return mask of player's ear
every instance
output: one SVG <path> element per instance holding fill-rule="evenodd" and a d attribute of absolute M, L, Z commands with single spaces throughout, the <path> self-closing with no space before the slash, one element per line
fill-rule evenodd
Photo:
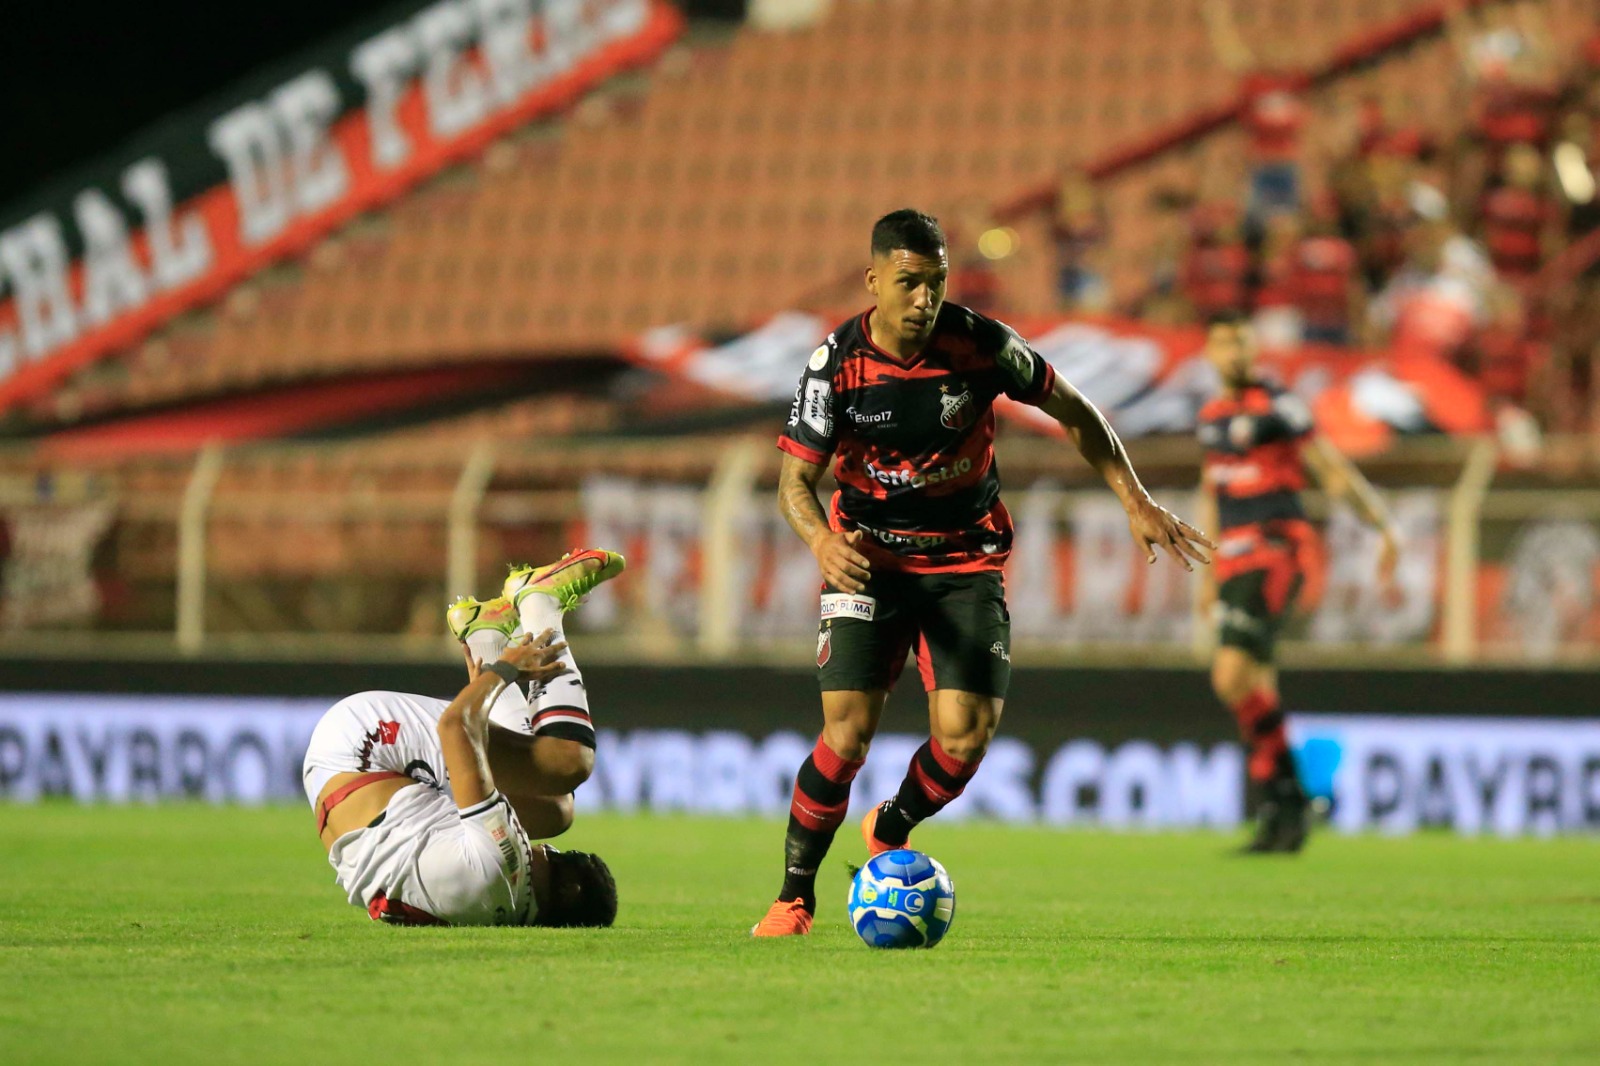
<path fill-rule="evenodd" d="M 876 297 L 878 294 L 878 280 L 876 272 L 874 268 L 869 266 L 864 273 L 864 279 L 866 287 L 870 294 Z"/>

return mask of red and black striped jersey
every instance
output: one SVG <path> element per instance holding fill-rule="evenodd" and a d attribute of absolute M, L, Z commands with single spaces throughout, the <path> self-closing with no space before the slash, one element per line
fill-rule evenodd
<path fill-rule="evenodd" d="M 1000 498 L 1000 481 L 993 451 L 995 420 L 992 404 L 1000 394 L 1033 405 L 1042 404 L 1053 388 L 1054 369 L 1010 327 L 957 304 L 945 303 L 923 351 L 902 362 L 873 343 L 864 312 L 837 327 L 811 357 L 799 383 L 787 425 L 778 440 L 779 448 L 808 462 L 824 464 L 835 454 L 834 473 L 840 487 L 831 501 L 830 522 L 835 530 L 863 530 L 907 572 L 1000 570 L 1011 549 L 1014 529 Z"/>
<path fill-rule="evenodd" d="M 1256 381 L 1235 393 L 1224 393 L 1206 403 L 1199 414 L 1198 437 L 1204 449 L 1204 476 L 1216 492 L 1221 530 L 1281 519 L 1304 519 L 1299 493 L 1307 486 L 1301 449 L 1314 430 L 1310 409 L 1300 398 L 1274 384 Z"/>

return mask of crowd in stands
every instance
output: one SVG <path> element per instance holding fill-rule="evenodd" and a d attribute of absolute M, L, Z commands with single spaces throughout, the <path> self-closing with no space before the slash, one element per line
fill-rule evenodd
<path fill-rule="evenodd" d="M 1311 78 L 1288 61 L 1281 40 L 1248 41 L 1236 23 L 1230 0 L 1202 0 L 1205 23 L 1217 57 L 1237 78 L 1248 150 L 1240 168 L 1196 167 L 1189 187 L 1158 189 L 1149 205 L 1168 235 L 1149 262 L 1145 290 L 1125 306 L 1112 306 L 1098 261 L 1114 238 L 1094 184 L 1077 168 L 1064 174 L 1053 210 L 1059 298 L 1065 311 L 1134 313 L 1149 321 L 1180 324 L 1239 309 L 1253 314 L 1264 346 L 1334 345 L 1444 358 L 1477 377 L 1497 405 L 1544 408 L 1535 392 L 1557 397 L 1585 384 L 1568 378 L 1586 371 L 1587 360 L 1552 374 L 1550 352 L 1558 313 L 1547 281 L 1586 272 L 1586 248 L 1562 254 L 1600 225 L 1595 174 L 1600 158 L 1600 9 L 1592 36 L 1580 41 L 1556 41 L 1539 4 L 1526 0 L 1476 5 L 1460 0 L 1446 4 L 1446 33 L 1457 61 L 1461 107 L 1457 129 L 1425 128 L 1408 122 L 1406 101 L 1352 93 L 1331 106 L 1313 106 Z"/>

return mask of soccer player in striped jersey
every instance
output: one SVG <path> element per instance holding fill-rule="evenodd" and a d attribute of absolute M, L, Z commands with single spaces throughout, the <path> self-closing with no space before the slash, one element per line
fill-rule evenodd
<path fill-rule="evenodd" d="M 994 403 L 1001 394 L 1040 407 L 1059 421 L 1081 453 L 1124 502 L 1133 536 L 1153 562 L 1159 547 L 1190 568 L 1189 559 L 1205 562 L 1206 537 L 1154 503 L 1135 475 L 1120 442 L 1100 413 L 1006 325 L 943 299 L 949 271 L 946 241 L 936 219 L 903 209 L 876 222 L 865 281 L 875 306 L 838 326 L 809 358 L 778 446 L 784 451 L 779 492 L 781 513 L 816 556 L 823 580 L 816 660 L 824 714 L 823 732 L 797 774 L 785 847 L 785 877 L 777 900 L 753 930 L 756 936 L 804 935 L 816 907 L 815 873 L 847 811 L 851 782 L 863 763 L 890 691 L 913 648 L 927 698 L 930 738 L 914 756 L 898 793 L 869 812 L 862 829 L 870 853 L 904 846 L 913 827 L 955 799 L 975 773 L 999 722 L 1010 674 L 1010 635 L 1002 573 L 1014 539 L 994 459 Z M 839 489 L 824 512 L 815 489 L 831 460 Z"/>
<path fill-rule="evenodd" d="M 337 880 L 352 903 L 366 907 L 371 918 L 397 924 L 506 925 L 610 925 L 615 916 L 617 891 L 606 864 L 596 856 L 531 843 L 562 833 L 572 823 L 572 793 L 593 768 L 594 733 L 577 665 L 562 636 L 562 616 L 592 587 L 622 571 L 623 559 L 613 553 L 593 550 L 574 553 L 549 566 L 513 570 L 502 595 L 486 604 L 458 603 L 450 611 L 450 629 L 464 645 L 470 683 L 451 701 L 394 692 L 365 692 L 346 698 L 329 710 L 313 733 L 304 764 L 303 781 Z"/>
<path fill-rule="evenodd" d="M 1399 554 L 1399 541 L 1379 495 L 1346 457 L 1316 432 L 1309 408 L 1300 398 L 1256 374 L 1256 340 L 1248 320 L 1237 314 L 1216 317 L 1207 328 L 1206 355 L 1220 377 L 1221 391 L 1200 411 L 1198 433 L 1203 449 L 1201 521 L 1219 532 L 1215 564 L 1203 579 L 1202 606 L 1210 604 L 1217 620 L 1217 644 L 1211 670 L 1212 689 L 1235 716 L 1248 751 L 1248 773 L 1257 806 L 1257 828 L 1247 852 L 1299 852 L 1306 837 L 1307 803 L 1287 741 L 1274 661 L 1275 640 L 1308 578 L 1320 573 L 1321 545 L 1299 499 L 1310 473 L 1330 497 L 1347 503 L 1361 520 L 1381 534 L 1380 581 L 1391 589 Z"/>

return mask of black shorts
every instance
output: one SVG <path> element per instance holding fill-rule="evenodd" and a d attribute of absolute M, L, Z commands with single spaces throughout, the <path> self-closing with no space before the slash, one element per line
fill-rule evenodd
<path fill-rule="evenodd" d="M 1218 591 L 1218 637 L 1220 645 L 1240 648 L 1259 663 L 1270 664 L 1273 660 L 1276 640 L 1285 622 L 1289 618 L 1303 582 L 1303 575 L 1296 569 L 1286 573 L 1269 569 L 1253 569 L 1234 575 L 1223 581 Z"/>
<path fill-rule="evenodd" d="M 1010 624 L 1000 572 L 920 574 L 884 572 L 873 575 L 864 593 L 852 595 L 824 586 L 817 650 L 818 680 L 822 691 L 891 689 L 905 664 L 907 654 L 914 650 L 925 689 L 954 689 L 1002 699 L 1006 695 L 1010 674 Z"/>

